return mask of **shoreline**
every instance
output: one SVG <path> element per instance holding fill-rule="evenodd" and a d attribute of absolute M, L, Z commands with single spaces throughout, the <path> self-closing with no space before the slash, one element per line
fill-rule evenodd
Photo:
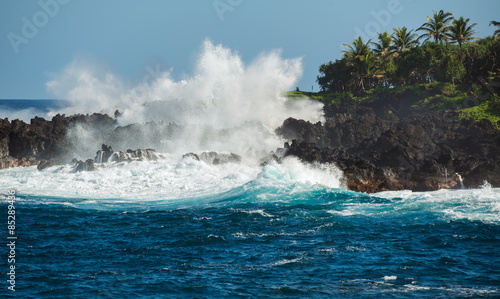
<path fill-rule="evenodd" d="M 293 140 L 290 153 L 307 162 L 334 163 L 343 171 L 346 176 L 350 190 L 370 193 L 399 190 L 426 191 L 445 189 L 461 188 L 462 184 L 468 187 L 478 187 L 486 181 L 496 188 L 500 185 L 500 122 L 493 124 L 488 118 L 477 121 L 463 118 L 459 109 L 435 110 L 418 106 L 422 99 L 420 95 L 410 90 L 400 95 L 389 92 L 379 94 L 377 98 L 369 98 L 363 101 L 355 101 L 349 95 L 342 98 L 339 104 L 333 103 L 324 107 L 326 119 L 324 124 L 312 123 L 292 118 L 287 119 L 277 131 L 281 136 L 289 140 Z"/>
<path fill-rule="evenodd" d="M 480 187 L 485 180 L 494 187 L 500 187 L 500 129 L 500 122 L 494 125 L 488 120 L 474 121 L 461 118 L 458 110 L 433 111 L 426 108 L 414 107 L 421 100 L 418 95 L 408 92 L 398 95 L 389 92 L 361 102 L 346 96 L 337 104 L 324 105 L 325 123 L 314 123 L 288 117 L 276 131 L 277 135 L 290 143 L 284 156 L 293 155 L 305 162 L 333 163 L 343 171 L 348 189 L 352 191 L 371 193 L 402 190 L 427 191 L 446 189 L 459 189 L 463 184 L 468 188 Z M 97 132 L 109 140 L 106 144 L 113 145 L 127 136 L 136 135 L 144 126 L 159 132 L 181 132 L 176 124 L 148 123 L 117 127 L 115 119 L 107 115 L 95 113 L 91 115 L 56 115 L 50 121 L 36 116 L 28 123 L 18 120 L 0 119 L 0 168 L 31 166 L 44 163 L 45 167 L 70 163 L 75 145 L 66 139 L 69 128 L 79 125 L 89 131 Z M 266 159 L 280 160 L 269 152 Z"/>

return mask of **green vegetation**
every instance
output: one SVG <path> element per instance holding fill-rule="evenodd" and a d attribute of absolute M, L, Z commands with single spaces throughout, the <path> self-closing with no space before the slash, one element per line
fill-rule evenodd
<path fill-rule="evenodd" d="M 318 100 L 319 101 L 326 105 L 336 104 L 339 105 L 342 97 L 347 96 L 344 94 L 339 93 L 321 92 L 316 93 L 312 92 L 309 92 L 296 91 L 292 92 L 287 92 L 283 94 L 286 97 L 290 99 L 306 99 L 306 98 Z"/>
<path fill-rule="evenodd" d="M 424 43 L 428 41 L 432 37 L 436 43 L 444 43 L 442 42 L 449 43 L 447 32 L 449 27 L 449 24 L 452 20 L 452 14 L 448 12 L 445 13 L 442 9 L 437 13 L 433 11 L 433 18 L 427 16 L 427 22 L 422 25 L 417 31 L 426 31 L 426 33 L 421 35 L 419 38 L 428 37 L 424 41 Z"/>
<path fill-rule="evenodd" d="M 333 104 L 340 105 L 342 98 L 348 97 L 357 102 L 361 102 L 369 100 L 380 100 L 378 99 L 394 96 L 400 96 L 404 94 L 412 95 L 416 98 L 413 107 L 429 108 L 435 110 L 442 110 L 459 108 L 468 107 L 467 101 L 473 101 L 471 95 L 466 91 L 459 89 L 451 83 L 447 83 L 433 82 L 435 83 L 406 85 L 392 88 L 381 87 L 373 88 L 360 95 L 353 95 L 352 93 L 322 92 L 315 93 L 311 92 L 304 92 L 300 91 L 288 92 L 284 94 L 287 98 L 294 99 L 308 98 L 317 100 L 328 106 Z"/>
<path fill-rule="evenodd" d="M 500 102 L 487 101 L 489 102 L 484 102 L 477 106 L 469 108 L 463 109 L 461 114 L 461 118 L 468 119 L 472 119 L 478 121 L 482 119 L 486 119 L 490 120 L 495 127 L 500 130 L 500 108 L 498 104 Z"/>
<path fill-rule="evenodd" d="M 462 17 L 455 19 L 451 13 L 441 10 L 432 14 L 416 32 L 423 32 L 420 36 L 407 28 L 394 28 L 392 35 L 387 32 L 379 33 L 377 42 L 364 41 L 359 36 L 351 45 L 343 44 L 346 48 L 341 59 L 322 64 L 319 69 L 320 75 L 316 79 L 322 91 L 318 93 L 295 92 L 286 94 L 290 98 L 307 97 L 319 100 L 326 105 L 339 104 L 342 98 L 349 97 L 357 101 L 410 93 L 417 98 L 413 106 L 434 110 L 461 109 L 462 117 L 475 119 L 488 118 L 497 125 L 500 113 L 500 38 L 500 29 L 496 30 L 493 36 L 480 39 L 474 36 L 477 32 L 472 29 L 477 25 Z M 490 25 L 500 27 L 500 22 L 492 21 Z"/>
<path fill-rule="evenodd" d="M 469 26 L 468 23 L 471 19 L 464 19 L 461 16 L 458 20 L 454 19 L 453 24 L 449 27 L 449 31 L 448 35 L 451 41 L 459 44 L 459 48 L 465 43 L 471 43 L 471 41 L 478 38 L 472 36 L 477 32 L 471 29 L 478 24 L 474 23 Z"/>
<path fill-rule="evenodd" d="M 492 21 L 490 22 L 490 26 L 493 25 L 497 27 L 499 27 L 496 31 L 495 29 L 494 35 L 496 39 L 497 38 L 500 37 L 500 27 L 500 22 Z"/>

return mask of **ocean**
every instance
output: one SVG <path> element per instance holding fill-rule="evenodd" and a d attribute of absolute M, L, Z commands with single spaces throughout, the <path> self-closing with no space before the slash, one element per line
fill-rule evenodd
<path fill-rule="evenodd" d="M 6 237 L 9 190 L 13 190 L 15 199 L 16 273 L 15 293 L 7 290 L 7 256 L 1 259 L 0 267 L 4 280 L 2 293 L 17 298 L 148 298 L 169 297 L 210 298 L 233 297 L 440 297 L 500 297 L 500 191 L 487 185 L 480 189 L 448 190 L 421 193 L 408 191 L 373 194 L 354 193 L 334 186 L 339 183 L 335 172 L 305 165 L 293 158 L 286 159 L 282 164 L 272 163 L 262 167 L 237 164 L 209 165 L 201 161 L 171 157 L 161 161 L 109 165 L 95 172 L 71 173 L 68 167 L 56 167 L 40 172 L 34 167 L 0 170 L 0 189 L 5 195 L 1 206 L 5 220 L 2 234 Z"/>
<path fill-rule="evenodd" d="M 0 99 L 0 118 L 7 118 L 11 121 L 12 120 L 19 119 L 29 123 L 30 119 L 36 116 L 45 118 L 50 119 L 51 111 L 53 111 L 66 107 L 67 105 L 66 101 L 61 100 L 47 99 L 40 99 L 36 100 L 30 99 Z"/>
<path fill-rule="evenodd" d="M 97 171 L 74 173 L 71 166 L 55 166 L 39 172 L 35 166 L 0 170 L 0 205 L 3 226 L 0 237 L 4 243 L 0 266 L 2 281 L 0 292 L 2 298 L 294 298 L 384 297 L 389 298 L 455 298 L 500 297 L 500 189 L 493 188 L 486 182 L 481 188 L 422 192 L 401 191 L 372 194 L 356 193 L 343 189 L 342 174 L 334 165 L 305 164 L 294 158 L 287 158 L 281 163 L 272 162 L 263 166 L 245 159 L 240 163 L 214 165 L 166 152 L 162 160 L 125 163 L 103 163 Z M 26 110 L 25 106 L 12 111 Z"/>

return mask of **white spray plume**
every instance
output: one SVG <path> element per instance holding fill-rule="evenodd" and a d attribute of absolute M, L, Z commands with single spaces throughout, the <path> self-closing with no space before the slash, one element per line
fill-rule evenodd
<path fill-rule="evenodd" d="M 193 75 L 184 80 L 176 81 L 172 78 L 170 72 L 163 72 L 150 82 L 146 82 L 134 87 L 128 87 L 113 74 L 107 73 L 100 75 L 96 69 L 74 62 L 47 84 L 47 88 L 57 97 L 69 101 L 70 105 L 65 110 L 56 112 L 69 114 L 101 112 L 112 115 L 117 108 L 122 114 L 117 120 L 120 125 L 153 121 L 161 121 L 191 127 L 182 144 L 177 144 L 176 148 L 182 151 L 211 150 L 229 150 L 242 152 L 251 147 L 270 151 L 282 143 L 274 134 L 274 129 L 281 125 L 286 118 L 293 117 L 315 122 L 324 120 L 321 102 L 294 99 L 292 103 L 282 96 L 282 92 L 292 90 L 302 73 L 302 58 L 290 59 L 283 59 L 279 50 L 262 54 L 246 66 L 241 58 L 229 49 L 206 40 L 202 46 Z M 215 130 L 224 130 L 224 139 L 220 136 L 210 136 L 211 142 L 206 142 L 205 130 L 192 130 L 192 127 L 209 127 Z M 203 147 L 198 141 L 204 138 Z"/>

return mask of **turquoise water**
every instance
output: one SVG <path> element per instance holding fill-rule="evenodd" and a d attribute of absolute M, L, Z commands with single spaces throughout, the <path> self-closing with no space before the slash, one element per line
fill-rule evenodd
<path fill-rule="evenodd" d="M 18 236 L 16 251 L 16 293 L 10 292 L 4 282 L 2 293 L 15 298 L 144 298 L 298 297 L 385 297 L 396 298 L 419 297 L 500 297 L 500 190 L 485 185 L 480 189 L 438 191 L 425 193 L 389 192 L 372 195 L 351 192 L 335 187 L 336 171 L 304 165 L 293 159 L 277 164 L 244 168 L 240 165 L 206 165 L 202 162 L 173 158 L 165 161 L 110 165 L 94 173 L 71 174 L 60 168 L 49 168 L 50 176 L 43 176 L 33 168 L 1 170 L 1 189 L 15 188 L 16 192 L 16 232 Z M 208 183 L 198 190 L 188 182 L 201 181 L 204 171 L 212 173 L 213 186 Z M 7 258 L 1 258 L 0 265 L 1 276 L 6 277 Z M 186 197 L 174 196 L 176 188 L 183 190 Z M 140 184 L 123 191 L 126 182 Z M 332 185 L 318 184 L 328 178 Z M 0 209 L 7 211 L 5 200 Z M 56 191 L 56 183 L 65 185 Z M 202 194 L 201 190 L 211 190 L 210 194 Z M 182 179 L 184 172 L 193 174 Z M 124 176 L 128 171 L 134 180 Z"/>

